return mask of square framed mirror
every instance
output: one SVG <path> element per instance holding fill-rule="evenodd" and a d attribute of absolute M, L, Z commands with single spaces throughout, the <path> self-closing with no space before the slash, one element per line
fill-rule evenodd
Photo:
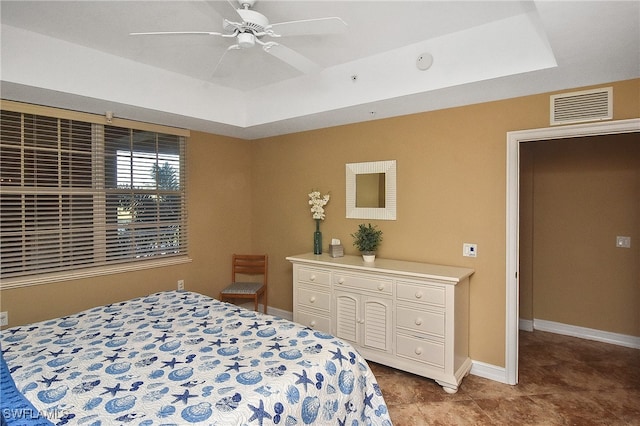
<path fill-rule="evenodd" d="M 346 164 L 346 218 L 370 219 L 396 220 L 396 160 L 391 160 L 373 162 L 351 163 Z"/>

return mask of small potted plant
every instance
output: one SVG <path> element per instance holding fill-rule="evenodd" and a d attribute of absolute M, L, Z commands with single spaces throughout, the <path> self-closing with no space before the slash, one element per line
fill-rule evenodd
<path fill-rule="evenodd" d="M 382 240 L 382 236 L 383 232 L 374 225 L 373 226 L 369 223 L 368 225 L 360 224 L 357 231 L 350 235 L 354 238 L 353 245 L 361 252 L 365 262 L 373 262 L 375 259 L 375 253 Z"/>

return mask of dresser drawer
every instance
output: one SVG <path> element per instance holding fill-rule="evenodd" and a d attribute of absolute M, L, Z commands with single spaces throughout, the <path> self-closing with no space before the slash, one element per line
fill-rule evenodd
<path fill-rule="evenodd" d="M 330 318 L 325 316 L 319 315 L 304 311 L 296 311 L 294 314 L 294 321 L 307 327 L 327 333 L 331 333 L 331 322 Z"/>
<path fill-rule="evenodd" d="M 355 275 L 334 273 L 333 278 L 333 283 L 336 289 L 348 287 L 353 289 L 357 289 L 369 291 L 381 294 L 391 295 L 393 292 L 393 288 L 392 281 L 363 275 Z"/>
<path fill-rule="evenodd" d="M 323 270 L 306 268 L 300 267 L 298 270 L 298 281 L 301 282 L 310 283 L 318 285 L 329 286 L 331 281 L 331 275 L 329 271 Z"/>
<path fill-rule="evenodd" d="M 427 363 L 440 368 L 444 368 L 444 344 L 411 336 L 406 336 L 400 334 L 396 336 L 396 352 L 398 356 L 412 359 L 420 362 Z"/>
<path fill-rule="evenodd" d="M 444 312 L 439 312 L 415 309 L 408 307 L 398 305 L 396 308 L 396 326 L 399 328 L 403 328 L 423 333 L 427 333 L 439 337 L 444 337 L 445 323 L 445 317 Z"/>
<path fill-rule="evenodd" d="M 429 304 L 437 306 L 444 307 L 445 303 L 445 288 L 433 285 L 413 283 L 412 282 L 398 281 L 397 284 L 397 299 L 412 302 Z"/>
<path fill-rule="evenodd" d="M 297 289 L 297 305 L 321 310 L 329 312 L 331 303 L 331 297 L 329 293 L 320 292 L 313 288 L 307 285 L 308 286 L 299 286 Z"/>

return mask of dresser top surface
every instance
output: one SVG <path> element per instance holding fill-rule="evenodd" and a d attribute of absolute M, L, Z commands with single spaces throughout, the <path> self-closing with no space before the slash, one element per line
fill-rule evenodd
<path fill-rule="evenodd" d="M 316 255 L 312 253 L 303 254 L 287 257 L 286 259 L 293 263 L 301 263 L 311 265 L 334 267 L 377 273 L 387 273 L 448 281 L 454 282 L 458 282 L 468 277 L 474 273 L 474 269 L 451 266 L 423 263 L 380 258 L 376 257 L 375 262 L 371 263 L 365 263 L 362 257 L 349 255 L 334 258 L 327 254 Z"/>

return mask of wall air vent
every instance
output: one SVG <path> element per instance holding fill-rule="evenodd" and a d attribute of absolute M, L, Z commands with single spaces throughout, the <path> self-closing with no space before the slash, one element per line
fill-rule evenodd
<path fill-rule="evenodd" d="M 612 87 L 603 88 L 553 95 L 550 98 L 550 125 L 570 124 L 613 119 Z"/>

